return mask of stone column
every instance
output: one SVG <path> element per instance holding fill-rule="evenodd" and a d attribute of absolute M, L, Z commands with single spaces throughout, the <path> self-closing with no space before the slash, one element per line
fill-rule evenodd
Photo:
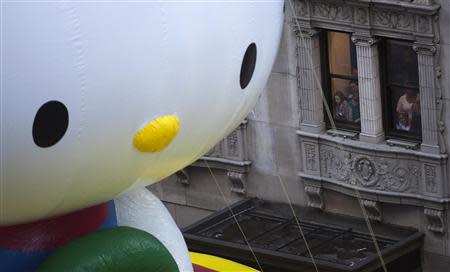
<path fill-rule="evenodd" d="M 434 62 L 434 56 L 436 52 L 436 47 L 432 45 L 427 45 L 418 43 L 414 43 L 413 49 L 417 52 L 418 56 L 419 85 L 421 114 L 422 138 L 421 150 L 425 152 L 434 153 L 438 154 L 440 152 L 439 147 L 439 132 L 437 114 L 437 108 L 435 90 L 435 78 L 436 78 Z"/>
<path fill-rule="evenodd" d="M 301 33 L 297 29 L 296 33 L 298 42 L 297 52 L 298 58 L 297 75 L 301 115 L 300 130 L 307 132 L 318 133 L 323 131 L 325 127 L 324 123 L 323 104 L 323 97 L 321 85 L 321 68 L 319 32 L 312 29 L 302 29 Z"/>
<path fill-rule="evenodd" d="M 378 143 L 384 140 L 383 122 L 382 115 L 381 90 L 379 65 L 378 46 L 376 38 L 357 35 L 352 35 L 352 40 L 356 46 L 358 71 L 358 78 L 360 98 L 360 107 L 361 127 L 360 140 L 365 142 L 374 143 Z"/>

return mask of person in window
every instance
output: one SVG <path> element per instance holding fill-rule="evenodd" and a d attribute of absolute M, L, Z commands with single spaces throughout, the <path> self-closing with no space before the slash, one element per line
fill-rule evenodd
<path fill-rule="evenodd" d="M 341 91 L 339 91 L 335 93 L 334 100 L 334 111 L 335 119 L 339 121 L 352 121 L 352 112 L 348 102 L 344 95 Z"/>
<path fill-rule="evenodd" d="M 360 117 L 359 96 L 359 89 L 358 82 L 356 81 L 351 81 L 347 90 L 348 103 L 351 113 L 351 118 L 347 121 L 351 121 L 356 123 L 360 121 Z"/>
<path fill-rule="evenodd" d="M 361 122 L 360 121 L 360 111 L 359 98 L 359 94 L 358 92 L 354 94 L 351 94 L 348 99 L 349 102 L 348 103 L 351 113 L 352 116 L 350 121 L 352 121 L 355 123 Z"/>
<path fill-rule="evenodd" d="M 404 93 L 399 99 L 397 103 L 396 112 L 397 114 L 396 129 L 404 131 L 413 132 L 417 132 L 420 128 L 420 100 L 418 95 L 416 91 L 412 89 L 405 89 Z"/>

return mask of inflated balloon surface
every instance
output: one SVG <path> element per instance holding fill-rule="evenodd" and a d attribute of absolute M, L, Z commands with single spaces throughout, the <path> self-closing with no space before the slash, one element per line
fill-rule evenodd
<path fill-rule="evenodd" d="M 156 182 L 195 161 L 235 128 L 253 107 L 268 78 L 277 52 L 283 18 L 282 1 L 254 1 L 129 1 L 16 1 L 3 2 L 2 35 L 1 166 L 1 197 L 0 226 L 28 222 L 65 213 L 104 202 L 131 188 Z"/>
<path fill-rule="evenodd" d="M 191 271 L 185 244 L 171 245 L 172 240 L 182 240 L 181 234 L 160 201 L 148 192 L 138 189 L 162 179 L 195 161 L 235 128 L 253 107 L 268 78 L 277 52 L 283 18 L 283 1 L 87 1 L 2 1 L 1 32 L 1 102 L 0 245 L 3 267 L 7 262 L 11 271 L 38 267 L 49 252 L 86 233 L 116 219 L 106 220 L 117 212 L 117 225 L 135 227 L 157 236 L 176 261 L 179 270 Z M 66 252 L 81 252 L 82 247 L 69 246 L 43 265 L 44 269 L 72 258 Z M 100 232 L 98 237 L 128 234 L 137 238 L 141 232 L 120 228 L 115 231 Z M 89 245 L 92 240 L 87 236 L 83 245 Z"/>

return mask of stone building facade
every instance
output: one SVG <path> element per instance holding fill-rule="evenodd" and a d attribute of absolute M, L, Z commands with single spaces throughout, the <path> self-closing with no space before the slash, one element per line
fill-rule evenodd
<path fill-rule="evenodd" d="M 290 199 L 294 204 L 308 206 L 326 211 L 362 217 L 359 198 L 371 220 L 413 227 L 425 233 L 423 261 L 424 271 L 446 271 L 450 263 L 450 219 L 448 215 L 450 199 L 450 166 L 448 161 L 450 116 L 450 0 L 293 0 L 294 13 L 287 1 L 283 36 L 278 56 L 265 92 L 254 110 L 240 126 L 200 160 L 151 188 L 167 205 L 181 227 L 185 226 L 219 209 L 244 197 L 254 197 L 286 203 Z"/>

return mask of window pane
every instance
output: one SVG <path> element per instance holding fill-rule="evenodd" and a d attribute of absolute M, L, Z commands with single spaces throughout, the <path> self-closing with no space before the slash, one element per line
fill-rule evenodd
<path fill-rule="evenodd" d="M 403 132 L 408 132 L 414 135 L 421 136 L 421 123 L 420 104 L 419 93 L 417 89 L 404 88 L 400 87 L 390 87 L 390 93 L 393 103 L 392 107 L 393 111 L 394 129 Z"/>
<path fill-rule="evenodd" d="M 358 82 L 353 80 L 349 80 L 337 78 L 332 78 L 331 81 L 332 96 L 333 100 L 332 106 L 333 110 L 333 116 L 335 121 L 342 122 L 358 124 L 360 123 L 359 91 Z"/>
<path fill-rule="evenodd" d="M 355 46 L 350 39 L 350 34 L 346 33 L 336 32 L 328 32 L 328 44 L 329 66 L 330 72 L 331 74 L 349 76 L 353 76 L 357 77 L 358 72 L 357 69 L 356 51 Z"/>
<path fill-rule="evenodd" d="M 386 42 L 387 64 L 387 73 L 388 83 L 390 84 L 408 87 L 417 88 L 419 84 L 418 83 L 418 65 L 417 54 L 413 50 L 412 45 L 408 43 L 404 43 L 390 40 Z"/>
<path fill-rule="evenodd" d="M 350 34 L 346 33 L 329 31 L 326 35 L 327 39 L 328 67 L 328 73 L 326 77 L 329 101 L 335 123 L 338 128 L 342 129 L 359 130 L 360 124 L 359 92 L 358 81 L 358 75 L 356 53 L 355 45 L 350 39 Z"/>
<path fill-rule="evenodd" d="M 391 40 L 386 40 L 386 47 L 385 65 L 386 72 L 386 86 L 387 112 L 388 134 L 392 136 L 403 137 L 415 139 L 420 139 L 421 135 L 421 122 L 420 101 L 418 75 L 418 65 L 417 54 L 414 52 L 411 44 L 399 41 Z"/>

